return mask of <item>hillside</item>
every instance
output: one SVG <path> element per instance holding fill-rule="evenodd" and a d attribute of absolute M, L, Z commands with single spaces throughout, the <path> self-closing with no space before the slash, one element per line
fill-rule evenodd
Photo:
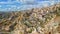
<path fill-rule="evenodd" d="M 60 34 L 60 4 L 57 4 L 49 7 L 39 8 L 34 8 L 30 10 L 19 11 L 13 12 L 0 12 L 0 34 Z"/>

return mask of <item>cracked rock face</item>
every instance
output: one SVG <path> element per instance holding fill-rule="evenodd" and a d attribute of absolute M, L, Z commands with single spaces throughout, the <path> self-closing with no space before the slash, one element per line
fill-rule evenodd
<path fill-rule="evenodd" d="M 1 17 L 0 15 L 0 34 L 60 34 L 60 4 L 56 4 L 58 5 L 51 6 L 47 8 L 43 8 L 39 9 L 40 8 L 35 9 L 27 10 L 24 12 L 25 11 L 21 12 L 23 11 L 19 12 L 9 12 L 11 13 L 8 12 L 4 13 L 0 13 Z M 3 15 L 2 16 L 2 14 L 3 14 Z"/>

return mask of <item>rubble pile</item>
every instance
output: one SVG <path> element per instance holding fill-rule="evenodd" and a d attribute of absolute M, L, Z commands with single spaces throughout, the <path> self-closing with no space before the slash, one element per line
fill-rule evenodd
<path fill-rule="evenodd" d="M 0 34 L 60 34 L 60 19 L 59 21 L 60 17 L 60 4 L 58 4 L 53 6 L 42 8 L 34 8 L 30 10 L 22 11 L 13 12 L 2 14 L 4 15 L 0 14 L 1 15 L 0 18 Z M 58 18 L 57 19 L 57 17 L 58 17 Z"/>

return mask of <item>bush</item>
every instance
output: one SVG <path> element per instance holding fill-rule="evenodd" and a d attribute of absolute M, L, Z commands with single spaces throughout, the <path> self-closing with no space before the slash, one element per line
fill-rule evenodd
<path fill-rule="evenodd" d="M 58 9 L 53 12 L 58 16 L 60 16 L 60 8 L 58 8 Z"/>
<path fill-rule="evenodd" d="M 2 19 L 2 16 L 0 16 L 0 19 Z"/>

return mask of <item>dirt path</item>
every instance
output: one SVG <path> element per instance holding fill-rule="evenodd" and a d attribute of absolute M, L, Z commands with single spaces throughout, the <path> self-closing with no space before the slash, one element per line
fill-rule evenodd
<path fill-rule="evenodd" d="M 60 16 L 58 16 L 53 20 L 56 22 L 60 22 Z"/>

